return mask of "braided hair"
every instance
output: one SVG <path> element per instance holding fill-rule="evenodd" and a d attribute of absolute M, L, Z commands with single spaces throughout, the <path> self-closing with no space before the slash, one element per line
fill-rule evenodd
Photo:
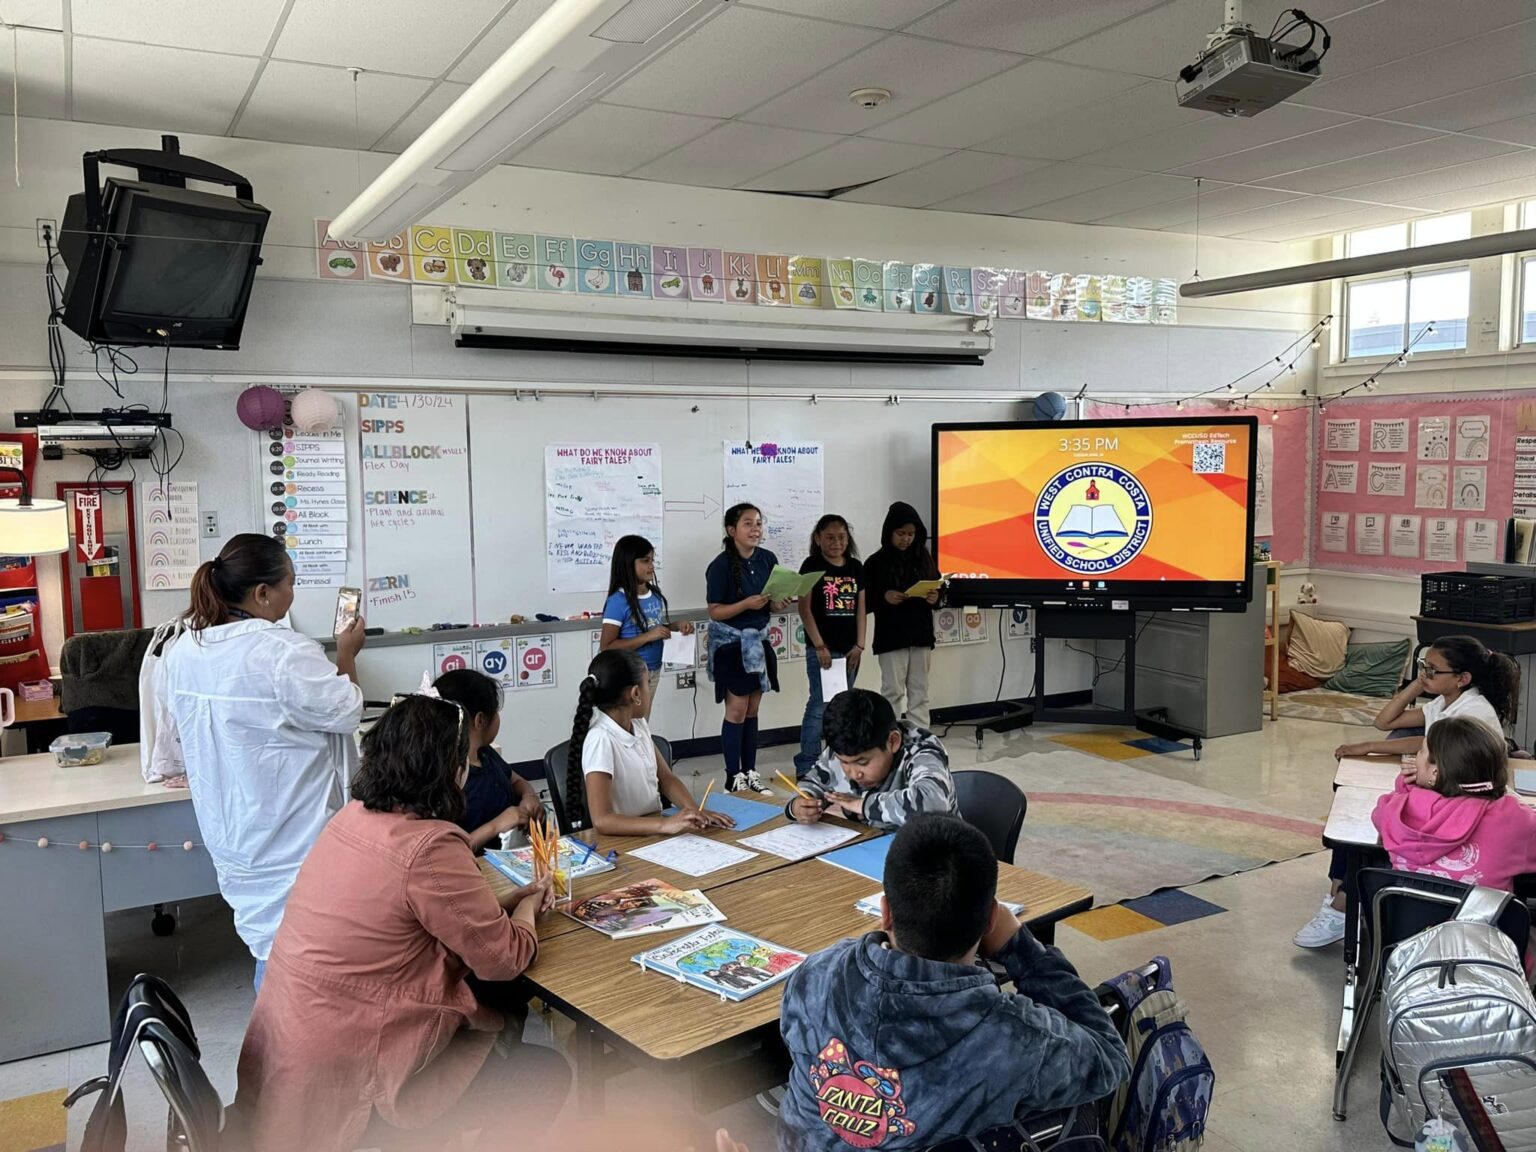
<path fill-rule="evenodd" d="M 722 540 L 722 547 L 729 559 L 734 591 L 739 595 L 743 592 L 745 576 L 743 559 L 731 536 L 727 533 Z M 726 510 L 723 520 L 725 529 L 735 528 L 742 516 L 748 512 L 756 512 L 761 516 L 761 510 L 751 503 L 737 503 Z"/>
<path fill-rule="evenodd" d="M 1429 647 L 1441 653 L 1454 672 L 1470 674 L 1471 684 L 1488 700 L 1503 723 L 1512 724 L 1517 718 L 1520 672 L 1518 664 L 1506 654 L 1490 650 L 1479 639 L 1466 635 L 1452 635 L 1437 639 Z"/>
<path fill-rule="evenodd" d="M 590 814 L 587 806 L 582 763 L 582 749 L 596 709 L 606 710 L 618 706 L 626 693 L 644 682 L 650 673 L 636 651 L 611 648 L 598 653 L 589 664 L 588 673 L 581 683 L 569 747 L 564 804 L 573 831 L 590 825 Z"/>

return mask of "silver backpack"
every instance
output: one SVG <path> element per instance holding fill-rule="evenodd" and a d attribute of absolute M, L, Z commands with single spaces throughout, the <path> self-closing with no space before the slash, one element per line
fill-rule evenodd
<path fill-rule="evenodd" d="M 1414 1134 L 1430 1117 L 1442 1117 L 1466 1133 L 1444 1078 L 1463 1068 L 1483 1111 L 1508 1152 L 1536 1149 L 1536 1002 L 1526 981 L 1522 959 L 1510 938 L 1495 926 L 1511 895 L 1479 886 L 1467 895 L 1453 920 L 1432 927 L 1397 946 L 1386 963 L 1382 1001 L 1382 1121 L 1394 1143 L 1411 1144 Z"/>

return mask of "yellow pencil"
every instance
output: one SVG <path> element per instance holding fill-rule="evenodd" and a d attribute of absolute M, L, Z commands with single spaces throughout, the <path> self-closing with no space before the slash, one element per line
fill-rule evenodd
<path fill-rule="evenodd" d="M 714 781 L 712 778 L 708 783 L 704 795 L 699 804 L 700 810 L 703 810 L 706 804 L 713 787 Z"/>
<path fill-rule="evenodd" d="M 796 783 L 781 772 L 776 772 L 775 775 L 798 795 L 802 798 L 807 800 L 812 799 L 800 789 Z"/>

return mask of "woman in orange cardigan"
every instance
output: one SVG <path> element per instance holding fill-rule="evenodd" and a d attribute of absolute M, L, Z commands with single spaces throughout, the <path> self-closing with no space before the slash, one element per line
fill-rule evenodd
<path fill-rule="evenodd" d="M 548 881 L 518 889 L 499 902 L 477 867 L 466 833 L 454 823 L 462 809 L 469 732 L 459 705 L 429 696 L 410 696 L 392 706 L 362 740 L 362 764 L 352 784 L 352 800 L 329 822 L 302 866 L 288 900 L 239 1060 L 237 1110 L 256 1152 L 324 1152 L 354 1148 L 370 1125 L 420 1130 L 421 1147 L 436 1147 L 436 1133 L 503 1128 L 518 1100 L 517 1129 L 526 1135 L 530 1119 L 555 1116 L 569 1086 L 570 1068 L 554 1050 L 513 1043 L 509 1056 L 491 1053 L 504 1019 L 477 1000 L 466 979 L 471 972 L 482 981 L 511 981 L 537 956 L 536 913 L 551 900 Z"/>

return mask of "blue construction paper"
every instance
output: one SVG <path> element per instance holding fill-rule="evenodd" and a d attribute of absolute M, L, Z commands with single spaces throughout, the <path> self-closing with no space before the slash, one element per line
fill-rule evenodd
<path fill-rule="evenodd" d="M 745 799 L 730 794 L 711 793 L 703 806 L 706 810 L 731 816 L 735 821 L 735 829 L 739 831 L 752 828 L 782 814 L 782 807 Z M 668 807 L 663 815 L 676 813 L 676 807 Z"/>
<path fill-rule="evenodd" d="M 884 868 L 887 854 L 893 838 L 889 834 L 843 847 L 821 856 L 822 860 L 868 878 L 878 883 L 883 883 Z"/>

